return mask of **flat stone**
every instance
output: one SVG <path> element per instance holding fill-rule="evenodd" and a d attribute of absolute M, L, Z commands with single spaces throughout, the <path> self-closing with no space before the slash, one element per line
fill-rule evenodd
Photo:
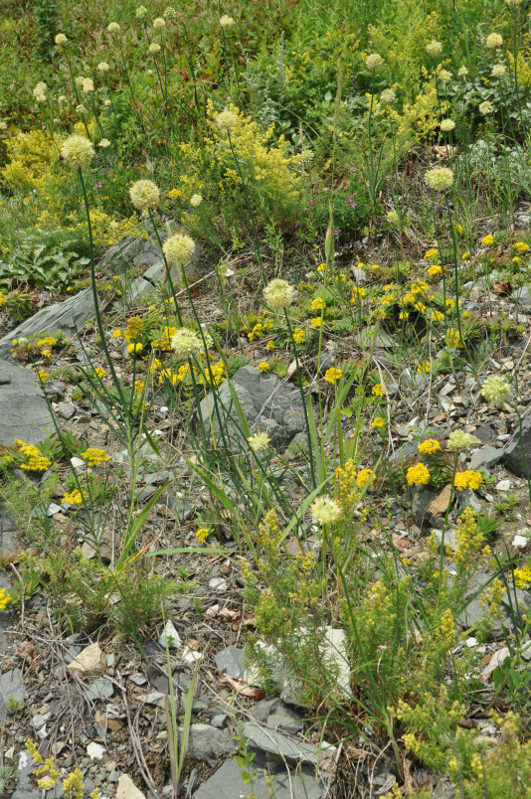
<path fill-rule="evenodd" d="M 289 772 L 284 770 L 272 776 L 273 781 L 272 785 L 266 780 L 263 769 L 256 767 L 252 786 L 243 781 L 241 769 L 233 758 L 229 758 L 194 794 L 194 799 L 245 799 L 248 795 L 251 787 L 254 796 L 258 799 L 269 799 L 272 795 L 279 799 L 320 799 L 325 796 L 326 792 L 325 786 L 316 779 L 312 769 L 304 767 L 296 772 Z"/>
<path fill-rule="evenodd" d="M 106 658 L 105 654 L 101 649 L 98 643 L 94 643 L 83 649 L 67 667 L 71 673 L 86 677 L 101 675 L 106 669 Z"/>
<path fill-rule="evenodd" d="M 195 760 L 201 761 L 206 763 L 210 766 L 215 765 L 221 758 L 234 754 L 238 747 L 227 730 L 223 729 L 218 729 L 210 725 L 204 724 L 191 724 L 189 732 L 189 736 L 187 750 L 187 756 Z M 179 739 L 182 739 L 182 727 L 179 730 Z"/>
<path fill-rule="evenodd" d="M 499 481 L 496 486 L 497 491 L 506 492 L 510 491 L 512 485 L 510 480 L 506 479 Z"/>
<path fill-rule="evenodd" d="M 510 297 L 513 302 L 522 307 L 526 309 L 531 309 L 531 294 L 529 286 L 524 286 L 517 289 L 511 293 Z"/>
<path fill-rule="evenodd" d="M 266 729 L 253 722 L 246 722 L 243 726 L 243 737 L 248 740 L 251 746 L 264 752 L 269 756 L 294 765 L 305 762 L 317 765 L 319 758 L 323 751 L 332 752 L 336 749 L 323 741 L 320 749 L 312 745 L 306 743 L 295 737 L 286 735 L 275 730 Z"/>
<path fill-rule="evenodd" d="M 522 436 L 518 426 L 503 450 L 503 463 L 508 470 L 517 476 L 526 477 L 528 470 L 531 475 L 531 416 L 527 416 L 522 423 Z"/>
<path fill-rule="evenodd" d="M 25 691 L 22 676 L 22 671 L 17 668 L 0 675 L 0 695 L 4 702 L 7 704 L 10 699 L 15 702 L 20 703 L 24 703 L 25 699 Z"/>
<path fill-rule="evenodd" d="M 88 755 L 91 760 L 101 760 L 106 751 L 106 748 L 96 742 L 92 741 L 88 745 L 86 750 Z"/>
<path fill-rule="evenodd" d="M 37 444 L 55 430 L 52 418 L 35 372 L 14 362 L 0 360 L 0 444 L 7 445 L 12 445 L 15 439 L 20 439 L 29 444 Z"/>
<path fill-rule="evenodd" d="M 56 414 L 67 420 L 71 419 L 75 415 L 76 411 L 76 407 L 73 403 L 65 402 L 60 402 L 55 409 Z"/>
<path fill-rule="evenodd" d="M 477 470 L 482 467 L 489 468 L 498 463 L 503 456 L 503 449 L 494 447 L 490 445 L 486 445 L 472 453 L 469 461 L 470 469 Z"/>
<path fill-rule="evenodd" d="M 144 793 L 136 787 L 131 778 L 126 774 L 122 774 L 119 778 L 116 793 L 116 799 L 146 799 Z"/>
<path fill-rule="evenodd" d="M 114 693 L 114 687 L 110 681 L 103 679 L 96 680 L 88 686 L 87 694 L 90 699 L 103 699 L 112 697 Z"/>
<path fill-rule="evenodd" d="M 345 633 L 342 629 L 326 626 L 324 639 L 321 650 L 322 663 L 335 677 L 334 681 L 343 694 L 351 696 L 351 674 L 348 657 L 347 641 L 347 637 Z"/>
<path fill-rule="evenodd" d="M 215 660 L 217 666 L 220 672 L 227 674 L 231 678 L 244 679 L 246 668 L 243 658 L 243 650 L 231 646 L 224 649 L 216 655 Z"/>
<path fill-rule="evenodd" d="M 160 645 L 165 648 L 166 644 L 170 648 L 178 648 L 182 645 L 182 641 L 172 621 L 168 619 L 159 638 Z"/>
<path fill-rule="evenodd" d="M 299 390 L 272 374 L 262 374 L 254 367 L 244 366 L 237 371 L 231 380 L 233 390 L 237 397 L 242 413 L 246 420 L 252 433 L 259 432 L 266 432 L 271 440 L 271 446 L 276 449 L 285 449 L 297 433 L 305 429 L 304 410 Z M 217 401 L 211 391 L 201 402 L 198 412 L 207 433 L 212 429 L 220 446 L 228 446 L 232 451 L 249 452 L 249 447 L 242 433 L 237 407 L 232 397 L 229 382 L 225 380 L 216 395 Z M 223 421 L 220 429 L 219 417 Z"/>

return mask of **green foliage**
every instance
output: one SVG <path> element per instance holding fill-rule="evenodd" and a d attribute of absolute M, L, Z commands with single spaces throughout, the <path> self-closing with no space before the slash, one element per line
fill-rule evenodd
<path fill-rule="evenodd" d="M 61 230 L 23 233 L 20 238 L 20 244 L 14 252 L 10 262 L 0 261 L 0 286 L 6 286 L 11 288 L 28 285 L 41 289 L 52 288 L 63 290 L 72 282 L 84 276 L 89 261 L 88 257 L 81 257 L 75 249 L 79 242 L 65 237 Z"/>
<path fill-rule="evenodd" d="M 35 0 L 34 11 L 39 55 L 43 61 L 47 61 L 51 60 L 54 48 L 54 42 L 55 36 L 58 32 L 58 0 Z"/>

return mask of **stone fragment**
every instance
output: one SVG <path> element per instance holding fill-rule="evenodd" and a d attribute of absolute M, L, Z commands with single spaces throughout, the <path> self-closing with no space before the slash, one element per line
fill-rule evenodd
<path fill-rule="evenodd" d="M 244 416 L 252 433 L 265 431 L 271 440 L 271 446 L 275 449 L 283 450 L 287 447 L 296 434 L 304 430 L 304 411 L 299 390 L 272 374 L 262 374 L 255 367 L 245 366 L 239 369 L 231 379 L 232 387 Z M 212 391 L 200 403 L 198 413 L 207 432 L 211 430 L 211 419 L 213 422 L 213 431 L 220 446 L 226 446 L 237 452 L 249 452 L 249 446 L 242 433 L 237 406 L 233 399 L 228 381 L 225 381 L 219 389 L 216 402 Z M 220 428 L 219 416 L 222 421 L 223 433 Z"/>
<path fill-rule="evenodd" d="M 170 648 L 178 648 L 182 645 L 182 641 L 172 621 L 168 619 L 159 638 L 159 642 L 161 646 L 166 647 L 166 645 Z"/>
<path fill-rule="evenodd" d="M 451 484 L 447 484 L 436 496 L 435 498 L 431 500 L 427 507 L 427 512 L 435 516 L 439 516 L 445 514 L 448 508 L 452 488 Z"/>
<path fill-rule="evenodd" d="M 503 451 L 503 462 L 506 468 L 516 476 L 526 477 L 528 470 L 531 475 L 531 416 L 528 415 L 522 422 L 522 434 L 520 435 L 519 425 L 506 445 Z"/>
<path fill-rule="evenodd" d="M 16 363 L 0 360 L 0 445 L 12 445 L 15 439 L 20 439 L 29 444 L 37 444 L 45 438 L 49 432 L 55 431 L 54 424 L 41 388 L 34 371 L 23 367 Z"/>
<path fill-rule="evenodd" d="M 110 681 L 103 679 L 93 681 L 88 688 L 87 694 L 90 699 L 104 699 L 112 697 L 114 693 L 114 687 Z"/>
<path fill-rule="evenodd" d="M 252 790 L 256 799 L 268 799 L 273 795 L 278 799 L 321 799 L 327 795 L 327 789 L 320 780 L 315 778 L 314 769 L 303 766 L 300 770 L 289 772 L 285 769 L 272 776 L 273 781 L 272 786 L 266 781 L 263 769 L 258 767 L 253 781 Z M 229 758 L 194 794 L 194 799 L 242 799 L 248 795 L 250 785 L 243 781 L 241 769 L 233 758 Z"/>
<path fill-rule="evenodd" d="M 91 760 L 102 760 L 103 756 L 106 751 L 105 747 L 93 741 L 88 744 L 87 749 L 87 753 Z"/>
<path fill-rule="evenodd" d="M 230 677 L 238 679 L 244 679 L 246 667 L 243 661 L 243 650 L 231 646 L 224 649 L 216 655 L 215 660 L 218 669 L 226 674 Z"/>
<path fill-rule="evenodd" d="M 342 629 L 326 626 L 324 639 L 321 650 L 323 664 L 334 675 L 336 684 L 345 695 L 350 696 L 351 692 L 350 684 L 351 674 L 348 658 L 347 639 L 345 632 Z"/>
<path fill-rule="evenodd" d="M 97 676 L 105 672 L 106 666 L 106 659 L 105 654 L 101 649 L 97 642 L 86 647 L 69 663 L 67 667 L 72 674 L 76 674 L 84 677 Z"/>
<path fill-rule="evenodd" d="M 195 760 L 201 761 L 206 763 L 210 766 L 215 765 L 218 760 L 229 755 L 234 754 L 238 747 L 227 730 L 223 729 L 218 729 L 210 725 L 204 724 L 193 724 L 190 726 L 187 750 L 187 756 Z M 179 739 L 182 740 L 182 727 L 179 730 Z"/>
<path fill-rule="evenodd" d="M 137 788 L 128 774 L 122 774 L 119 778 L 116 793 L 116 799 L 145 799 L 145 794 Z"/>
<path fill-rule="evenodd" d="M 252 747 L 259 749 L 274 759 L 278 759 L 289 764 L 297 765 L 299 763 L 306 762 L 316 766 L 322 751 L 335 752 L 335 747 L 323 742 L 320 748 L 305 743 L 296 737 L 286 735 L 275 730 L 266 729 L 253 722 L 246 722 L 243 726 L 243 737 L 248 740 Z"/>
<path fill-rule="evenodd" d="M 477 470 L 483 467 L 488 469 L 498 463 L 503 456 L 503 449 L 494 447 L 490 445 L 486 445 L 472 453 L 470 457 L 469 464 L 470 469 Z"/>

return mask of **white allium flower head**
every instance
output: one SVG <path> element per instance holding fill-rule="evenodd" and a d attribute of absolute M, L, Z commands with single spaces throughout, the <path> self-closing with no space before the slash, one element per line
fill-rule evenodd
<path fill-rule="evenodd" d="M 281 311 L 291 303 L 294 292 L 294 287 L 285 280 L 279 278 L 275 278 L 264 288 L 263 293 L 266 304 L 272 310 L 277 311 Z"/>
<path fill-rule="evenodd" d="M 484 380 L 481 389 L 481 394 L 488 403 L 497 407 L 502 407 L 509 396 L 511 391 L 511 386 L 503 376 L 499 375 L 492 375 Z"/>
<path fill-rule="evenodd" d="M 253 452 L 258 452 L 266 450 L 269 446 L 271 441 L 270 437 L 264 432 L 252 434 L 247 440 L 248 444 Z"/>
<path fill-rule="evenodd" d="M 464 77 L 468 76 L 469 72 L 467 67 L 464 65 L 459 68 L 458 73 L 457 73 L 459 77 Z"/>
<path fill-rule="evenodd" d="M 503 42 L 503 37 L 498 33 L 490 33 L 486 38 L 486 45 L 487 49 L 493 50 L 498 48 L 502 46 Z"/>
<path fill-rule="evenodd" d="M 494 112 L 494 105 L 490 101 L 486 100 L 479 104 L 478 109 L 479 113 L 485 116 Z"/>
<path fill-rule="evenodd" d="M 175 234 L 167 239 L 163 245 L 163 252 L 166 257 L 167 261 L 170 266 L 174 265 L 181 266 L 191 259 L 195 250 L 195 243 L 190 236 L 183 234 Z"/>
<path fill-rule="evenodd" d="M 220 25 L 225 28 L 234 26 L 235 22 L 233 18 L 227 15 L 223 15 L 220 19 Z"/>
<path fill-rule="evenodd" d="M 121 28 L 119 24 L 115 22 L 111 22 L 107 27 L 107 31 L 111 34 L 114 34 L 119 32 Z"/>
<path fill-rule="evenodd" d="M 158 188 L 155 183 L 149 180 L 142 179 L 135 182 L 130 188 L 129 192 L 132 203 L 137 210 L 146 210 L 151 207 L 155 206 L 158 202 L 160 197 L 160 193 Z"/>
<path fill-rule="evenodd" d="M 491 75 L 493 77 L 501 77 L 505 75 L 506 73 L 506 68 L 505 64 L 501 63 L 498 63 L 492 66 Z"/>
<path fill-rule="evenodd" d="M 89 165 L 94 155 L 94 149 L 91 141 L 85 137 L 78 135 L 72 135 L 65 140 L 61 149 L 61 155 L 67 166 L 72 169 L 85 167 Z"/>
<path fill-rule="evenodd" d="M 160 52 L 161 50 L 161 45 L 155 42 L 154 42 L 149 45 L 149 52 L 152 54 L 156 54 Z"/>
<path fill-rule="evenodd" d="M 441 131 L 445 132 L 449 132 L 455 129 L 455 123 L 452 119 L 446 118 L 441 121 L 440 126 Z"/>
<path fill-rule="evenodd" d="M 441 55 L 443 47 L 441 42 L 436 40 L 432 40 L 427 46 L 426 44 L 426 50 L 429 55 L 434 56 Z"/>
<path fill-rule="evenodd" d="M 103 73 L 108 71 L 110 67 L 108 63 L 104 61 L 101 61 L 97 66 L 98 71 L 102 72 Z"/>
<path fill-rule="evenodd" d="M 323 496 L 316 498 L 310 507 L 310 512 L 313 519 L 321 525 L 333 524 L 340 519 L 342 515 L 342 511 L 335 501 L 328 497 Z"/>
<path fill-rule="evenodd" d="M 396 97 L 395 93 L 392 89 L 388 88 L 382 91 L 380 97 L 381 101 L 385 104 L 389 104 L 395 101 Z"/>
<path fill-rule="evenodd" d="M 106 148 L 110 146 L 111 142 L 106 138 L 102 138 L 99 143 L 98 146 L 102 148 Z"/>
<path fill-rule="evenodd" d="M 84 78 L 82 85 L 82 91 L 84 94 L 88 94 L 94 92 L 94 84 L 92 79 L 87 77 L 88 78 Z"/>
<path fill-rule="evenodd" d="M 136 10 L 136 18 L 140 18 L 144 17 L 147 13 L 147 9 L 145 6 L 141 5 Z"/>
<path fill-rule="evenodd" d="M 373 53 L 368 56 L 366 60 L 366 66 L 369 70 L 374 71 L 382 65 L 383 61 L 380 55 L 376 53 Z"/>
<path fill-rule="evenodd" d="M 177 330 L 171 340 L 171 346 L 172 350 L 177 356 L 185 358 L 189 357 L 199 352 L 202 348 L 202 342 L 197 333 L 192 330 L 183 327 Z"/>
<path fill-rule="evenodd" d="M 454 176 L 452 170 L 444 167 L 440 167 L 428 171 L 425 176 L 426 185 L 437 191 L 443 191 L 451 187 L 454 181 Z"/>
<path fill-rule="evenodd" d="M 447 442 L 447 449 L 454 451 L 463 451 L 467 449 L 471 446 L 473 437 L 469 434 L 462 430 L 456 430 L 449 434 Z"/>
<path fill-rule="evenodd" d="M 162 29 L 166 27 L 166 23 L 164 19 L 162 17 L 158 17 L 154 19 L 153 23 L 153 27 L 156 29 Z"/>
<path fill-rule="evenodd" d="M 68 41 L 66 36 L 62 33 L 58 33 L 55 37 L 55 43 L 57 46 L 61 46 L 65 44 Z"/>
<path fill-rule="evenodd" d="M 217 114 L 216 123 L 219 129 L 223 131 L 226 131 L 234 128 L 236 124 L 237 120 L 236 115 L 231 110 L 226 110 Z"/>
<path fill-rule="evenodd" d="M 190 205 L 195 208 L 199 206 L 201 204 L 202 200 L 202 196 L 199 194 L 193 194 L 190 200 Z"/>

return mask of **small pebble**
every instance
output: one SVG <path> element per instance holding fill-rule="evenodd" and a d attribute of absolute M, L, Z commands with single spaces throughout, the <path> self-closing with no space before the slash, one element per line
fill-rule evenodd
<path fill-rule="evenodd" d="M 506 479 L 499 481 L 499 482 L 496 486 L 497 491 L 505 492 L 509 491 L 511 488 L 511 481 Z"/>

